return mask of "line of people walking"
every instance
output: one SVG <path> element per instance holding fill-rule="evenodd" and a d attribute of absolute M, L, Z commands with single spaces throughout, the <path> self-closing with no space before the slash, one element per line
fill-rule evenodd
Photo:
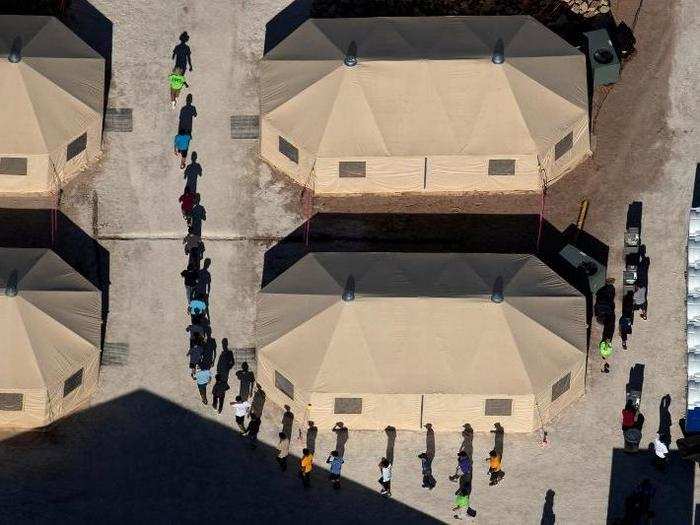
<path fill-rule="evenodd" d="M 197 115 L 192 93 L 188 93 L 185 102 L 179 113 L 178 130 L 173 142 L 174 151 L 180 162 L 180 168 L 184 170 L 185 189 L 179 199 L 182 215 L 187 227 L 187 233 L 183 239 L 184 252 L 187 257 L 187 266 L 181 273 L 184 283 L 187 313 L 190 317 L 190 322 L 185 331 L 190 335 L 188 352 L 190 377 L 195 381 L 203 404 L 208 406 L 208 385 L 214 380 L 211 392 L 213 410 L 219 414 L 223 411 L 226 392 L 231 389 L 228 383 L 230 372 L 235 364 L 234 354 L 228 347 L 228 341 L 225 337 L 221 342 L 222 348 L 217 360 L 217 345 L 212 333 L 209 308 L 212 279 L 210 273 L 211 259 L 204 257 L 205 247 L 202 237 L 202 229 L 207 217 L 201 196 L 197 189 L 198 182 L 204 173 L 194 150 L 187 165 L 187 159 L 193 133 L 193 125 Z M 175 61 L 175 66 L 169 78 L 171 107 L 175 109 L 182 89 L 191 87 L 184 77 L 188 67 L 192 71 L 191 51 L 188 44 L 190 36 L 184 31 L 180 36 L 180 42 L 173 50 L 172 57 Z M 243 363 L 241 377 L 248 380 L 247 365 Z M 216 372 L 212 378 L 212 371 L 216 361 Z"/>

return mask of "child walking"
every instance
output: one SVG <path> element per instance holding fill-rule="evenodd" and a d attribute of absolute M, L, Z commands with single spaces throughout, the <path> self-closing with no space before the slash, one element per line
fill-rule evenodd
<path fill-rule="evenodd" d="M 503 478 L 504 474 L 501 470 L 501 457 L 495 450 L 491 450 L 489 454 L 489 458 L 485 460 L 489 462 L 489 467 L 488 472 L 490 475 L 490 480 L 489 485 L 495 485 Z"/>
<path fill-rule="evenodd" d="M 386 458 L 382 458 L 379 464 L 380 473 L 380 477 L 378 481 L 382 487 L 380 494 L 386 497 L 390 497 L 391 495 L 392 463 Z"/>
<path fill-rule="evenodd" d="M 182 68 L 178 67 L 175 67 L 172 73 L 169 77 L 170 92 L 171 104 L 172 109 L 175 109 L 176 105 L 176 101 L 178 97 L 183 86 L 190 88 L 185 79 Z"/>
<path fill-rule="evenodd" d="M 330 454 L 326 461 L 327 464 L 330 463 L 330 470 L 329 479 L 331 482 L 334 489 L 337 490 L 340 488 L 340 477 L 342 465 L 344 462 L 343 458 L 339 456 L 338 452 L 334 449 Z"/>

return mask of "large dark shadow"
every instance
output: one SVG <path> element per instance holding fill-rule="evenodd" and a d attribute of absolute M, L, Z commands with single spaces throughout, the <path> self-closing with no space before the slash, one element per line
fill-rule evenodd
<path fill-rule="evenodd" d="M 267 53 L 276 46 L 310 17 L 313 0 L 295 0 L 271 19 L 266 25 L 264 48 L 264 53 Z"/>
<path fill-rule="evenodd" d="M 19 248 L 50 248 L 102 292 L 102 322 L 101 345 L 104 344 L 106 322 L 109 310 L 109 278 L 110 264 L 109 253 L 99 242 L 89 235 L 60 211 L 45 209 L 0 209 L 0 246 Z"/>
<path fill-rule="evenodd" d="M 651 523 L 667 524 L 688 524 L 692 522 L 694 486 L 693 463 L 682 459 L 677 451 L 670 451 L 667 457 L 666 472 L 660 472 L 654 467 L 653 452 L 645 451 L 634 453 L 628 453 L 616 447 L 612 452 L 612 461 L 607 514 L 607 524 L 627 523 L 619 520 L 625 515 L 626 505 L 630 506 L 631 501 L 630 496 L 644 479 L 648 479 L 655 493 L 650 506 L 655 515 Z M 647 523 L 642 521 L 636 522 L 629 523 Z"/>
<path fill-rule="evenodd" d="M 203 417 L 146 391 L 140 390 L 68 417 L 43 433 L 28 433 L 5 440 L 0 445 L 0 509 L 15 523 L 183 523 L 209 521 L 229 522 L 234 517 L 240 523 L 437 523 L 435 519 L 392 499 L 380 498 L 375 491 L 345 478 L 341 491 L 334 491 L 327 482 L 325 472 L 317 466 L 312 474 L 311 489 L 304 492 L 295 469 L 299 457 L 289 457 L 290 467 L 286 473 L 281 472 L 275 460 L 277 450 L 262 443 L 254 450 L 230 427 Z"/>
<path fill-rule="evenodd" d="M 401 252 L 509 253 L 535 254 L 587 297 L 591 296 L 588 278 L 559 254 L 567 244 L 574 243 L 571 232 L 562 233 L 546 220 L 542 221 L 542 231 L 539 237 L 540 217 L 535 214 L 375 214 L 319 213 L 291 233 L 266 252 L 261 283 L 264 287 L 309 252 L 332 251 L 363 252 L 378 251 Z M 606 267 L 608 253 L 607 246 L 585 234 L 579 234 L 575 244 L 584 252 L 591 246 L 591 257 Z"/>

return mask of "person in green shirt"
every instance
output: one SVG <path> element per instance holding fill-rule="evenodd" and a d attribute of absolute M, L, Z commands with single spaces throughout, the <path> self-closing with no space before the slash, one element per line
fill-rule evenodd
<path fill-rule="evenodd" d="M 183 86 L 190 88 L 184 78 L 183 70 L 179 67 L 175 67 L 172 73 L 169 77 L 170 90 L 171 100 L 171 107 L 175 109 L 177 99 Z"/>
<path fill-rule="evenodd" d="M 454 513 L 453 517 L 456 519 L 464 519 L 466 516 L 469 508 L 470 500 L 469 496 L 465 491 L 460 489 L 456 493 L 455 499 L 454 501 L 455 505 L 452 509 Z"/>

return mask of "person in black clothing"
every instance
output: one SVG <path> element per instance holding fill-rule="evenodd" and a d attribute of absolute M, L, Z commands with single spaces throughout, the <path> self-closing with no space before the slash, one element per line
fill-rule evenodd
<path fill-rule="evenodd" d="M 201 364 L 204 349 L 203 346 L 204 342 L 202 337 L 197 334 L 190 339 L 190 348 L 187 354 L 189 357 L 189 367 L 191 371 L 191 377 L 194 378 L 197 366 Z"/>
<path fill-rule="evenodd" d="M 225 378 L 223 378 L 218 372 L 215 377 L 215 383 L 212 390 L 213 402 L 212 406 L 216 411 L 218 408 L 218 413 L 221 414 L 223 409 L 224 404 L 224 400 L 226 391 L 230 388 Z"/>
<path fill-rule="evenodd" d="M 211 264 L 211 258 L 206 258 L 203 262 L 203 267 L 198 271 L 197 275 L 197 279 L 195 287 L 195 292 L 201 297 L 208 297 L 210 293 L 211 283 L 211 277 L 210 273 L 208 269 Z"/>
<path fill-rule="evenodd" d="M 189 265 L 186 269 L 181 272 L 182 278 L 183 276 L 186 293 L 187 301 L 188 305 L 192 297 L 192 293 L 193 289 L 197 283 L 198 270 Z"/>
<path fill-rule="evenodd" d="M 247 435 L 250 441 L 250 444 L 253 449 L 257 447 L 257 435 L 259 431 L 261 422 L 260 417 L 256 413 L 252 412 L 250 414 L 250 421 L 244 435 Z"/>
<path fill-rule="evenodd" d="M 422 487 L 427 488 L 431 490 L 436 486 L 436 481 L 432 473 L 432 459 L 427 452 L 424 452 L 418 455 L 418 457 L 421 461 L 422 481 Z"/>
<path fill-rule="evenodd" d="M 622 342 L 622 348 L 627 350 L 627 338 L 632 332 L 632 328 L 634 313 L 633 292 L 630 291 L 625 294 L 622 300 L 622 312 L 619 321 L 619 329 Z"/>
<path fill-rule="evenodd" d="M 230 371 L 233 367 L 235 363 L 233 352 L 228 348 L 228 339 L 224 337 L 221 341 L 222 349 L 218 359 L 217 366 L 217 374 L 219 375 L 227 381 L 229 376 Z"/>
<path fill-rule="evenodd" d="M 189 64 L 189 71 L 192 72 L 191 53 L 190 47 L 187 44 L 189 37 L 188 33 L 185 31 L 179 37 L 180 42 L 173 50 L 172 56 L 171 58 L 175 60 L 175 66 L 181 69 L 184 74 Z"/>

